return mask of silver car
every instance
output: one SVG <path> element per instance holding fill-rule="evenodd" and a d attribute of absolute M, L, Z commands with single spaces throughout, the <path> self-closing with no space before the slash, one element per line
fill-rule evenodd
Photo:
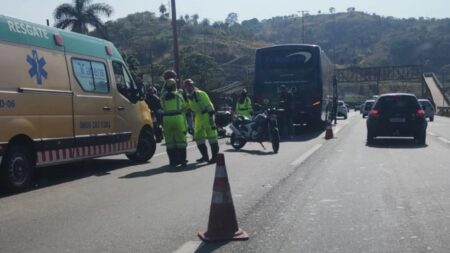
<path fill-rule="evenodd" d="M 361 113 L 362 113 L 362 117 L 365 118 L 367 115 L 368 117 L 369 112 L 370 112 L 375 101 L 376 100 L 366 100 L 364 104 L 363 105 Z"/>
<path fill-rule="evenodd" d="M 434 113 L 435 111 L 433 106 L 431 102 L 427 99 L 418 99 L 419 102 L 422 108 L 425 112 L 425 116 L 427 119 L 428 117 L 430 121 L 433 121 L 434 119 Z"/>
<path fill-rule="evenodd" d="M 337 112 L 337 116 L 341 116 L 345 118 L 343 119 L 347 119 L 348 115 L 348 109 L 344 101 L 338 101 Z"/>

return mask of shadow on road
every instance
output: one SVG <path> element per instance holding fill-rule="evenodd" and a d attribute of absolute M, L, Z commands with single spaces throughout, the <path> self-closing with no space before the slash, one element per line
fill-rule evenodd
<path fill-rule="evenodd" d="M 195 250 L 195 253 L 208 253 L 213 252 L 225 245 L 229 243 L 230 242 L 225 241 L 224 242 L 208 243 L 202 242 L 200 246 Z"/>
<path fill-rule="evenodd" d="M 83 161 L 61 165 L 46 167 L 37 169 L 34 185 L 27 190 L 22 192 L 27 192 L 68 182 L 88 177 L 94 176 L 98 177 L 108 175 L 110 171 L 112 171 L 134 165 L 135 163 L 125 158 L 123 159 L 96 159 Z M 0 193 L 0 198 L 13 195 L 18 193 L 8 193 L 2 190 Z"/>
<path fill-rule="evenodd" d="M 322 130 L 312 129 L 311 127 L 305 126 L 295 127 L 295 135 L 291 136 L 281 136 L 281 142 L 297 142 L 308 141 L 316 138 L 321 135 L 324 131 Z"/>
<path fill-rule="evenodd" d="M 413 140 L 415 139 L 396 138 L 386 139 L 388 138 L 384 138 L 382 139 L 375 139 L 373 144 L 366 144 L 367 147 L 374 148 L 382 148 L 387 149 L 385 148 L 394 149 L 417 149 L 429 147 L 425 143 L 425 145 L 418 144 Z"/>
<path fill-rule="evenodd" d="M 143 171 L 134 172 L 121 177 L 119 178 L 131 179 L 129 178 L 147 177 L 156 175 L 164 173 L 176 173 L 189 171 L 197 169 L 201 167 L 210 165 L 211 164 L 203 163 L 202 164 L 196 163 L 192 163 L 194 164 L 189 164 L 185 167 L 175 167 L 175 168 L 168 165 L 165 165 L 157 168 L 153 168 Z"/>
<path fill-rule="evenodd" d="M 245 153 L 253 155 L 273 155 L 277 154 L 273 152 L 270 145 L 270 149 L 268 148 L 266 148 L 266 150 L 251 150 L 239 149 L 241 150 L 230 149 L 224 150 L 224 152 L 237 153 Z M 262 147 L 260 148 L 262 149 Z"/>

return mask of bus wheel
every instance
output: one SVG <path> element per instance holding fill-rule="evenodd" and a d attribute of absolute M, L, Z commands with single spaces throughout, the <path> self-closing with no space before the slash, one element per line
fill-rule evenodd
<path fill-rule="evenodd" d="M 32 181 L 34 170 L 33 162 L 31 156 L 29 152 L 24 146 L 20 145 L 13 145 L 8 151 L 5 157 L 1 167 L 0 175 L 3 185 L 9 190 L 13 192 L 21 191 L 29 187 Z"/>
<path fill-rule="evenodd" d="M 146 162 L 152 158 L 156 150 L 156 141 L 154 136 L 151 130 L 147 129 L 145 129 L 140 133 L 137 149 L 135 153 L 131 154 L 127 154 L 127 157 L 131 160 L 138 163 L 142 163 Z"/>

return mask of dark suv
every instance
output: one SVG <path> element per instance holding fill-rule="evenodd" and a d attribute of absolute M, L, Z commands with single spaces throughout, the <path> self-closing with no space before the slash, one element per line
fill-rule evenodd
<path fill-rule="evenodd" d="M 415 96 L 411 94 L 401 93 L 383 94 L 378 98 L 369 114 L 367 122 L 367 144 L 373 144 L 375 137 L 382 136 L 412 136 L 420 144 L 425 145 L 426 139 L 426 134 L 427 122 L 425 118 L 425 113 Z"/>

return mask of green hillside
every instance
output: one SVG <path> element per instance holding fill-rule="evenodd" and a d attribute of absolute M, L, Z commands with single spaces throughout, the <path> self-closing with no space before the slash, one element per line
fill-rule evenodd
<path fill-rule="evenodd" d="M 309 15 L 305 16 L 305 42 L 320 45 L 334 62 L 341 65 L 375 66 L 382 65 L 423 64 L 426 71 L 439 72 L 450 60 L 450 19 L 430 19 L 426 18 L 412 19 L 400 19 L 359 12 L 348 12 L 346 13 Z M 256 48 L 274 44 L 298 43 L 302 42 L 302 18 L 296 15 L 260 20 L 254 19 L 237 22 L 237 15 L 229 17 L 223 22 L 211 22 L 206 19 L 200 19 L 197 14 L 178 18 L 181 65 L 181 77 L 191 77 L 209 89 L 237 80 L 250 83 L 254 52 Z M 154 77 L 160 76 L 162 70 L 173 65 L 172 58 L 172 32 L 169 18 L 159 13 L 143 12 L 129 15 L 125 18 L 107 22 L 108 39 L 112 41 L 127 55 L 134 55 L 140 63 L 139 74 L 145 73 Z"/>

